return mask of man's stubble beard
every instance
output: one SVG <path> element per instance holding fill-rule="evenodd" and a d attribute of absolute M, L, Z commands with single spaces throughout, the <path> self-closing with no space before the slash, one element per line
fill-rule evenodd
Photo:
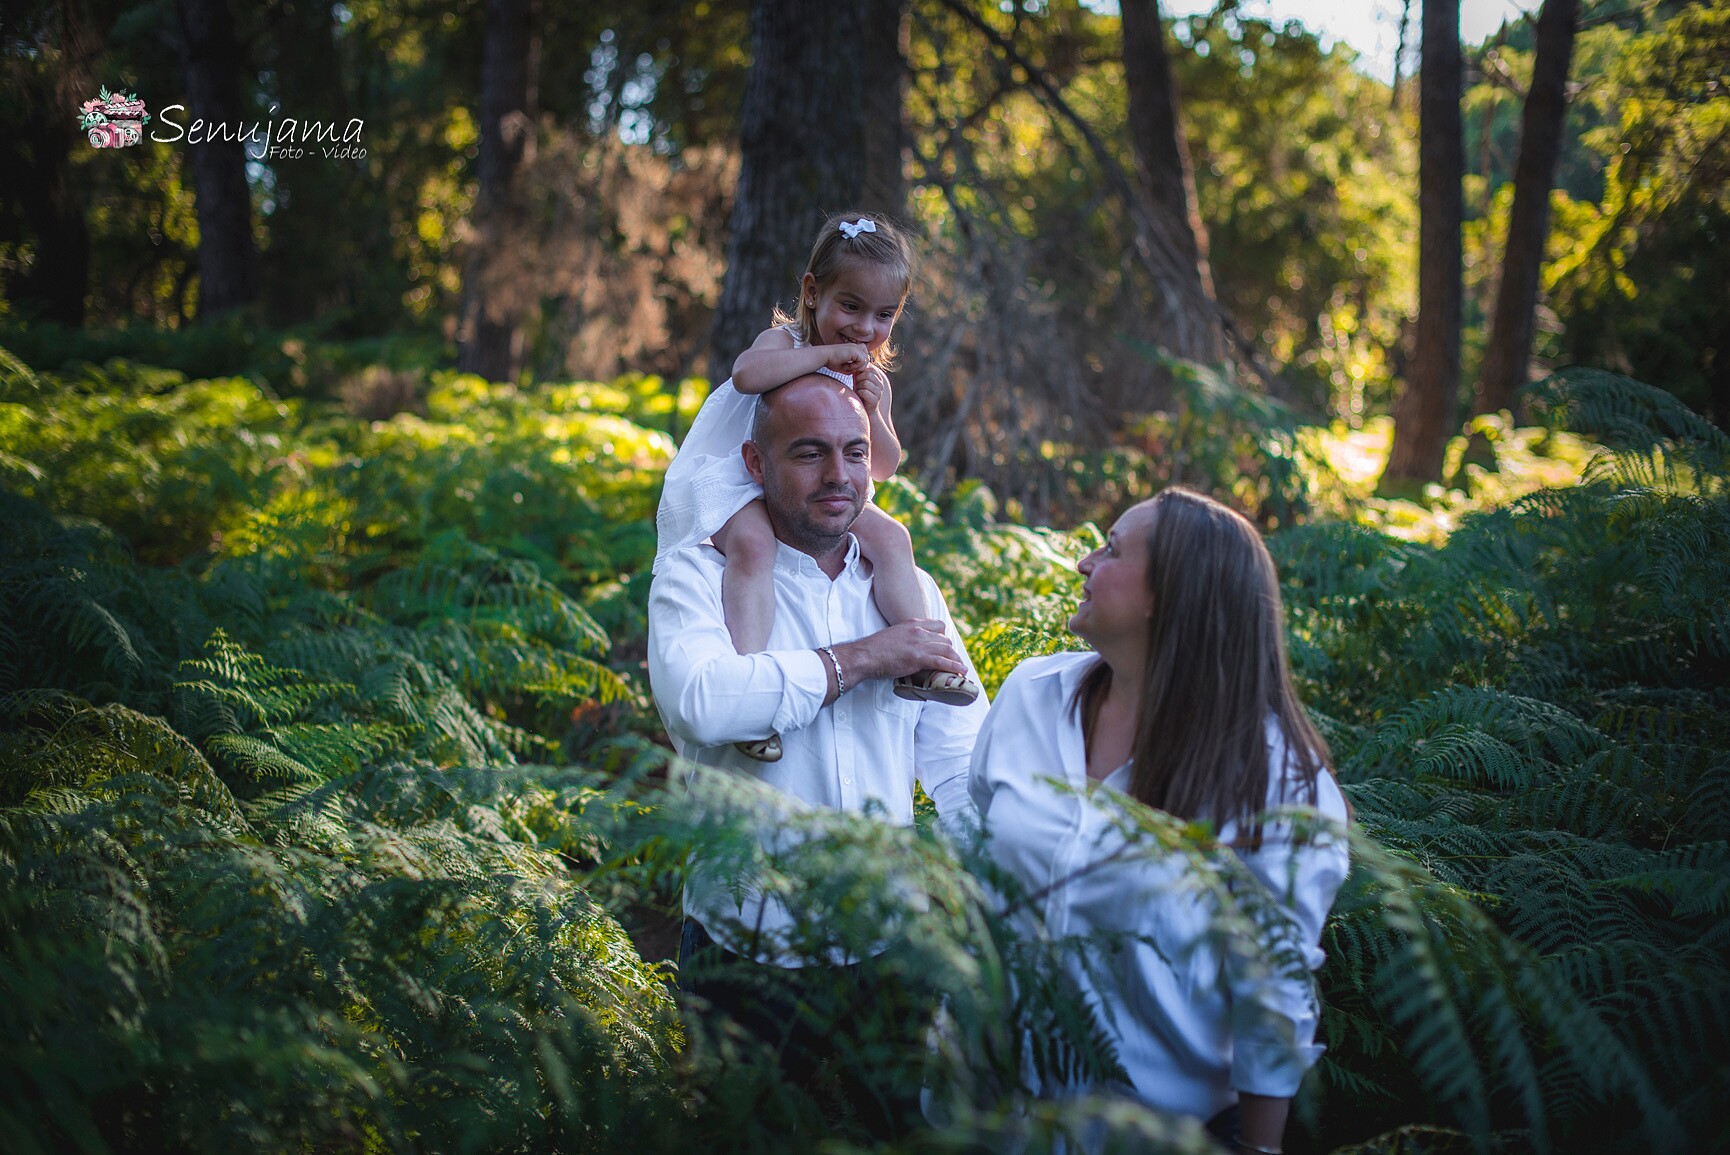
<path fill-rule="evenodd" d="M 820 559 L 841 551 L 844 547 L 847 535 L 863 508 L 863 500 L 857 488 L 838 488 L 811 494 L 810 498 L 819 498 L 830 493 L 848 494 L 855 502 L 854 512 L 840 531 L 832 535 L 822 531 L 808 512 L 808 503 L 802 500 L 795 503 L 785 503 L 780 499 L 773 472 L 766 469 L 764 480 L 764 501 L 777 537 L 794 549 Z"/>

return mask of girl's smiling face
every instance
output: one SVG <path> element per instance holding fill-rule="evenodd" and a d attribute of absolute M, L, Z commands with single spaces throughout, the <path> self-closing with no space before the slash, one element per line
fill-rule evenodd
<path fill-rule="evenodd" d="M 843 270 L 827 285 L 819 288 L 813 275 L 808 273 L 803 278 L 802 293 L 813 314 L 815 342 L 821 344 L 855 343 L 863 345 L 874 353 L 888 341 L 905 299 L 906 286 L 894 272 L 881 266 L 866 264 Z"/>

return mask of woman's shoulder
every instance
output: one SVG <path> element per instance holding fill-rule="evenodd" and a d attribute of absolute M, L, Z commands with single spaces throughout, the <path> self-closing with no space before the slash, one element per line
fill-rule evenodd
<path fill-rule="evenodd" d="M 1343 821 L 1347 810 L 1343 794 L 1334 775 L 1325 763 L 1317 766 L 1313 787 L 1305 781 L 1287 735 L 1276 714 L 1270 712 L 1265 722 L 1269 755 L 1267 804 L 1269 809 L 1292 805 L 1314 807 L 1323 817 Z"/>
<path fill-rule="evenodd" d="M 1055 653 L 1026 658 L 1010 673 L 1009 678 L 1036 679 L 1056 677 L 1068 672 L 1091 664 L 1098 659 L 1093 651 L 1061 651 Z"/>
<path fill-rule="evenodd" d="M 1007 695 L 1055 692 L 1071 679 L 1065 675 L 1075 674 L 1098 659 L 1092 651 L 1065 651 L 1025 659 L 1014 668 L 1006 678 L 996 696 L 999 701 Z"/>
<path fill-rule="evenodd" d="M 1039 773 L 1050 773 L 1051 757 L 1064 747 L 1063 732 L 1075 722 L 1069 710 L 1069 698 L 1080 679 L 1079 668 L 1097 659 L 1095 654 L 1066 652 L 1024 659 L 1009 674 L 994 695 L 974 755 L 974 773 L 983 780 L 1025 777 L 1037 766 L 1048 767 Z"/>

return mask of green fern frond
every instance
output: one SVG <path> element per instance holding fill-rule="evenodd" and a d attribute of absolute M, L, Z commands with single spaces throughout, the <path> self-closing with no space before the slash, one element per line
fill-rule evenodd
<path fill-rule="evenodd" d="M 241 831 L 248 826 L 234 797 L 196 747 L 162 720 L 117 704 L 94 707 L 80 699 L 59 692 L 41 691 L 0 699 L 0 716 L 14 730 L 4 735 L 5 760 L 0 763 L 0 803 L 30 807 L 41 792 L 68 789 L 106 797 L 140 775 L 149 775 L 171 785 L 188 805 L 209 813 L 218 821 Z"/>
<path fill-rule="evenodd" d="M 1648 457 L 1656 451 L 1669 460 L 1679 459 L 1719 489 L 1730 472 L 1730 437 L 1690 410 L 1670 393 L 1617 374 L 1590 368 L 1572 368 L 1528 386 L 1522 393 L 1525 403 L 1556 426 L 1591 435 L 1620 453 Z"/>
<path fill-rule="evenodd" d="M 23 404 L 36 400 L 43 389 L 42 382 L 36 373 L 8 349 L 0 345 L 0 403 Z"/>
<path fill-rule="evenodd" d="M 235 777 L 256 787 L 269 783 L 301 783 L 321 781 L 324 776 L 281 750 L 269 741 L 244 734 L 219 734 L 206 739 L 206 746 L 220 757 L 223 763 Z"/>

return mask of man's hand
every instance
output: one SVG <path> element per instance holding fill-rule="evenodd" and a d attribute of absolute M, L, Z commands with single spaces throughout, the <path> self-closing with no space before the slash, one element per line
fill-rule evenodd
<path fill-rule="evenodd" d="M 871 679 L 893 678 L 929 669 L 965 675 L 968 671 L 944 629 L 942 621 L 934 619 L 909 619 L 859 640 L 833 646 L 849 688 Z"/>
<path fill-rule="evenodd" d="M 856 374 L 866 369 L 871 363 L 869 350 L 864 344 L 847 343 L 828 346 L 827 368 L 841 373 Z"/>

